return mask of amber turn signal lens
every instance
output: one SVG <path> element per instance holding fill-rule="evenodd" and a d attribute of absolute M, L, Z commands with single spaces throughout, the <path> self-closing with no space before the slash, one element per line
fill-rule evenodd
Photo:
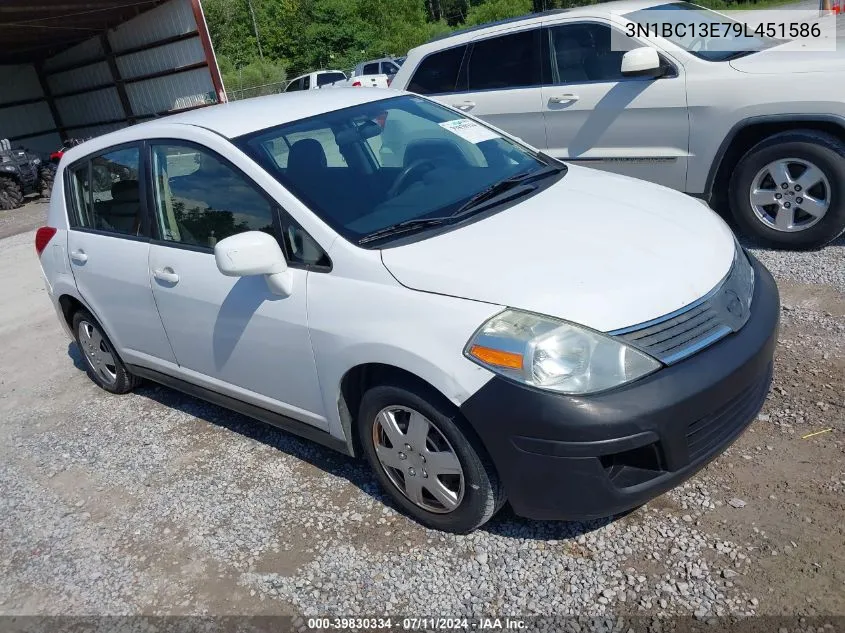
<path fill-rule="evenodd" d="M 489 348 L 478 345 L 474 345 L 470 350 L 470 354 L 479 360 L 487 364 L 512 369 L 522 369 L 523 363 L 523 355 Z"/>

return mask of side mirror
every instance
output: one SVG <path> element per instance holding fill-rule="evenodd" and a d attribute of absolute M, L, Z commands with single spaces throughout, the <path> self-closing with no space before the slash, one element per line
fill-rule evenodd
<path fill-rule="evenodd" d="M 656 50 L 650 47 L 641 47 L 626 52 L 622 57 L 621 66 L 621 71 L 624 76 L 647 76 L 656 77 L 660 75 L 661 69 L 661 64 L 659 56 Z"/>
<path fill-rule="evenodd" d="M 275 294 L 286 296 L 292 293 L 293 278 L 280 247 L 275 238 L 267 233 L 256 231 L 248 231 L 223 239 L 215 245 L 214 251 L 217 268 L 223 275 L 235 277 L 264 275 L 269 289 Z"/>

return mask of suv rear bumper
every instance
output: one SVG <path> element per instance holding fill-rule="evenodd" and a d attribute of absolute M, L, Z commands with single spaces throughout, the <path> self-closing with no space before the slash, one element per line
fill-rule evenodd
<path fill-rule="evenodd" d="M 749 254 L 756 276 L 751 318 L 742 329 L 693 356 L 624 387 L 592 396 L 567 396 L 528 388 L 496 376 L 460 407 L 489 451 L 515 513 L 529 518 L 579 520 L 608 516 L 632 509 L 686 480 L 718 455 L 744 431 L 762 407 L 771 383 L 780 307 L 778 291 L 771 274 Z"/>

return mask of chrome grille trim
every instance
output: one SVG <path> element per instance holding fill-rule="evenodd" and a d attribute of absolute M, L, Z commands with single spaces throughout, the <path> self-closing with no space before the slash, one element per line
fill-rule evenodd
<path fill-rule="evenodd" d="M 611 336 L 618 336 L 630 345 L 669 365 L 675 363 L 700 351 L 742 327 L 750 316 L 750 310 L 746 310 L 744 315 L 738 316 L 728 310 L 731 297 L 736 297 L 740 286 L 738 266 L 750 266 L 743 253 L 742 259 L 736 260 L 730 271 L 707 295 L 680 309 L 644 323 L 610 332 Z"/>

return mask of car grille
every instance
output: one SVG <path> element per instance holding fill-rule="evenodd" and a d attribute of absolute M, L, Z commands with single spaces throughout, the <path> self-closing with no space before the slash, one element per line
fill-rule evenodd
<path fill-rule="evenodd" d="M 770 364 L 762 379 L 746 389 L 725 404 L 718 410 L 691 423 L 688 427 L 686 436 L 690 462 L 695 461 L 720 446 L 745 427 L 760 408 L 768 392 L 773 367 Z"/>
<path fill-rule="evenodd" d="M 750 314 L 750 289 L 744 285 L 750 266 L 744 256 L 737 260 L 728 275 L 709 293 L 695 302 L 675 312 L 645 323 L 609 333 L 621 338 L 627 343 L 668 365 L 675 363 L 707 347 L 733 332 L 738 331 L 747 321 Z"/>

